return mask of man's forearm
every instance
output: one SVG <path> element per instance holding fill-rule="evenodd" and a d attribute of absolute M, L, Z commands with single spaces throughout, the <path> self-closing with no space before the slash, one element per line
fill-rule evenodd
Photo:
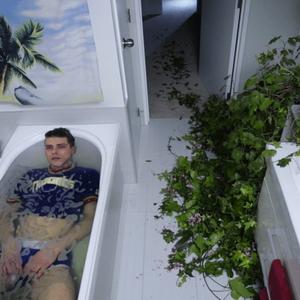
<path fill-rule="evenodd" d="M 14 233 L 15 231 L 12 216 L 12 212 L 10 208 L 5 208 L 7 209 L 2 210 L 0 214 L 0 242 L 3 243 L 4 243 L 9 239 L 14 236 Z"/>
<path fill-rule="evenodd" d="M 49 248 L 53 248 L 57 254 L 61 253 L 63 250 L 69 248 L 81 240 L 85 237 L 90 233 L 93 222 L 94 217 L 96 208 L 96 202 L 92 202 L 85 205 L 83 215 L 84 215 L 82 220 L 77 224 L 72 227 L 65 235 L 61 237 L 57 240 L 52 241 L 54 242 L 49 243 Z"/>

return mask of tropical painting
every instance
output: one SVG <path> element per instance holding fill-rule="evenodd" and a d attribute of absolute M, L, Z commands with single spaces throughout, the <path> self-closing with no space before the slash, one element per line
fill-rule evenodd
<path fill-rule="evenodd" d="M 78 104 L 102 101 L 101 87 L 94 39 L 86 0 L 1 0 L 0 5 L 0 110 L 2 103 L 12 103 L 20 105 L 45 105 Z"/>

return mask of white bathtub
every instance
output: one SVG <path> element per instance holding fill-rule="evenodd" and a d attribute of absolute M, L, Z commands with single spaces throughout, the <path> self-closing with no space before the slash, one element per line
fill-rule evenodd
<path fill-rule="evenodd" d="M 268 286 L 268 278 L 271 262 L 275 259 L 280 259 L 286 268 L 290 283 L 295 299 L 300 299 L 300 289 L 299 285 L 300 269 L 300 220 L 299 216 L 300 212 L 300 157 L 293 157 L 290 163 L 286 167 L 281 167 L 277 165 L 278 160 L 300 149 L 294 143 L 281 143 L 281 148 L 278 149 L 276 155 L 267 161 L 267 169 L 262 188 L 259 200 L 258 211 L 258 222 L 256 232 L 256 238 L 258 251 L 264 276 L 265 285 Z M 268 146 L 272 149 L 274 147 Z"/>
<path fill-rule="evenodd" d="M 111 299 L 113 275 L 115 264 L 115 255 L 119 222 L 120 216 L 123 181 L 119 165 L 118 149 L 119 129 L 119 124 L 76 125 L 60 124 L 52 124 L 54 125 L 24 126 L 19 125 L 5 147 L 0 160 L 0 181 L 4 182 L 12 175 L 8 174 L 23 167 L 30 168 L 41 167 L 47 165 L 46 161 L 43 154 L 43 141 L 45 132 L 56 127 L 65 127 L 71 130 L 76 139 L 77 152 L 74 157 L 74 159 L 78 165 L 94 168 L 100 170 L 100 190 L 97 207 L 87 253 L 78 298 L 79 300 L 96 299 L 106 300 Z"/>

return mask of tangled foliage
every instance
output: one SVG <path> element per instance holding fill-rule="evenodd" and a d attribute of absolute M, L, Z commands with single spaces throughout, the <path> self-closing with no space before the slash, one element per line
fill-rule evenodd
<path fill-rule="evenodd" d="M 205 276 L 219 276 L 225 272 L 229 278 L 228 286 L 234 299 L 254 297 L 256 283 L 262 278 L 259 260 L 255 245 L 254 234 L 256 223 L 257 202 L 266 168 L 265 159 L 274 155 L 276 150 L 266 150 L 266 144 L 273 144 L 277 148 L 290 106 L 298 102 L 300 91 L 300 67 L 297 63 L 299 52 L 300 36 L 289 38 L 285 43 L 279 36 L 271 40 L 267 51 L 257 56 L 260 70 L 247 81 L 243 92 L 228 100 L 215 96 L 210 97 L 203 108 L 199 108 L 197 102 L 191 101 L 189 95 L 179 94 L 180 101 L 191 108 L 193 113 L 190 122 L 191 132 L 183 137 L 190 150 L 190 156 L 178 156 L 173 170 L 160 173 L 160 179 L 166 181 L 166 187 L 162 189 L 163 199 L 159 209 L 159 217 L 174 216 L 177 224 L 176 228 L 165 228 L 162 232 L 165 241 L 174 245 L 169 256 L 169 269 L 176 269 L 181 283 L 185 282 L 188 277 L 192 277 L 199 273 Z M 280 164 L 285 165 L 289 160 L 282 160 Z M 184 99 L 188 100 L 185 104 Z"/>

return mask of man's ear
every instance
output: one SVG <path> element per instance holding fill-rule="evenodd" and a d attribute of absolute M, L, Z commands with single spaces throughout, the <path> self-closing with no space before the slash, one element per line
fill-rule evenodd
<path fill-rule="evenodd" d="M 73 146 L 72 149 L 72 153 L 75 154 L 77 150 L 76 146 Z"/>

